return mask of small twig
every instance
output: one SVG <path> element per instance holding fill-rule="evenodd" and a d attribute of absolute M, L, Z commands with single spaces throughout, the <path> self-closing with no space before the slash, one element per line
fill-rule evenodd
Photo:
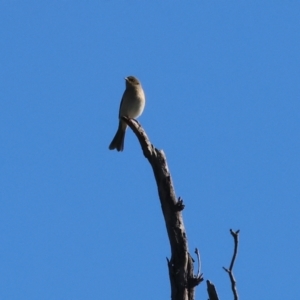
<path fill-rule="evenodd" d="M 204 280 L 203 275 L 204 274 L 199 272 L 201 272 L 201 270 L 200 253 L 199 252 L 197 248 L 196 247 L 195 252 L 197 256 L 198 264 L 198 270 L 197 275 L 193 275 L 192 273 L 192 277 L 189 278 L 189 285 L 190 287 L 194 287 L 198 285 Z M 194 261 L 192 257 L 190 256 L 191 263 L 192 265 Z"/>
<path fill-rule="evenodd" d="M 197 248 L 195 249 L 195 253 L 197 256 L 198 264 L 198 268 L 197 277 L 199 278 L 200 277 L 201 267 L 200 254 Z"/>
<path fill-rule="evenodd" d="M 231 283 L 231 286 L 234 297 L 235 300 L 238 300 L 238 295 L 236 286 L 236 282 L 233 273 L 233 268 L 237 254 L 238 244 L 238 235 L 240 230 L 238 230 L 235 232 L 231 229 L 230 228 L 230 232 L 234 239 L 234 250 L 232 259 L 230 265 L 229 269 L 228 269 L 224 267 L 223 268 L 229 275 Z"/>

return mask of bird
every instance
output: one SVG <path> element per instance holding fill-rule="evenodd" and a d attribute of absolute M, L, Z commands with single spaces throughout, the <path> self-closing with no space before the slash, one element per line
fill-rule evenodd
<path fill-rule="evenodd" d="M 109 146 L 109 149 L 112 150 L 116 149 L 118 151 L 123 151 L 124 147 L 124 142 L 127 125 L 122 119 L 124 116 L 128 118 L 133 119 L 139 117 L 142 113 L 144 109 L 146 100 L 145 98 L 145 94 L 140 81 L 136 77 L 132 76 L 129 76 L 125 78 L 126 87 L 121 100 L 119 111 L 119 122 L 118 129 L 112 141 Z"/>

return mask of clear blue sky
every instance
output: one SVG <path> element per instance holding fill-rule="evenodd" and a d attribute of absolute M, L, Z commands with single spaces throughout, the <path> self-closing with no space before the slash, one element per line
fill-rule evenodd
<path fill-rule="evenodd" d="M 117 128 L 119 103 L 125 86 L 124 77 L 133 74 L 141 80 L 147 97 L 146 109 L 139 120 L 155 146 L 165 151 L 177 195 L 184 199 L 186 207 L 183 213 L 191 253 L 197 246 L 200 250 L 203 276 L 216 284 L 221 299 L 232 299 L 228 276 L 221 268 L 229 265 L 233 248 L 229 228 L 240 229 L 240 248 L 234 271 L 241 299 L 300 299 L 299 281 L 300 209 L 300 1 L 108 1 L 0 1 L 0 12 L 0 299 L 73 299 L 146 299 L 170 299 L 170 287 L 166 259 L 171 255 L 155 183 L 151 168 L 143 156 L 136 138 L 131 131 L 127 132 L 124 152 L 109 151 L 108 146 Z M 197 299 L 207 299 L 206 287 L 204 283 L 197 288 Z"/>

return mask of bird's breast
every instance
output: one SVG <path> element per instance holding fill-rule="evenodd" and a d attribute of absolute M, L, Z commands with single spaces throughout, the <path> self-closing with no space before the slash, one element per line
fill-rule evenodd
<path fill-rule="evenodd" d="M 141 115 L 144 109 L 145 105 L 145 96 L 143 91 L 142 89 L 140 90 L 134 92 L 134 94 L 131 90 L 131 93 L 125 93 L 123 97 L 122 103 L 120 109 L 120 116 L 126 116 L 130 118 L 136 118 Z"/>

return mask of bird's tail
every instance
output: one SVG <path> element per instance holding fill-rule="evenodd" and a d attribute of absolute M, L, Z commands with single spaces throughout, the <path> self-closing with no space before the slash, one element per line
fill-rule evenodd
<path fill-rule="evenodd" d="M 109 148 L 110 150 L 117 149 L 117 151 L 123 151 L 124 147 L 124 142 L 126 129 L 127 125 L 123 122 L 122 123 L 120 120 L 118 129 L 112 141 L 109 146 Z"/>

